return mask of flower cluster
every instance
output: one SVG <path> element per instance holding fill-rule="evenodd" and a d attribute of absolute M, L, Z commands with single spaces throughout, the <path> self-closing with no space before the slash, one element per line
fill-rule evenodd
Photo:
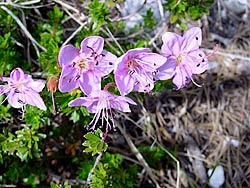
<path fill-rule="evenodd" d="M 36 106 L 42 110 L 46 110 L 46 107 L 42 99 L 39 94 L 43 89 L 45 85 L 45 82 L 41 80 L 34 81 L 30 75 L 24 73 L 21 68 L 16 68 L 10 73 L 10 77 L 1 77 L 0 80 L 3 82 L 8 82 L 8 84 L 6 85 L 0 85 L 0 95 L 4 94 L 4 93 L 8 96 L 1 102 L 3 103 L 6 99 L 12 107 L 17 108 L 21 108 L 23 113 L 22 114 L 25 112 L 25 108 L 26 104 L 33 105 L 31 106 Z"/>
<path fill-rule="evenodd" d="M 141 48 L 131 49 L 118 58 L 113 54 L 103 49 L 104 47 L 104 38 L 97 36 L 92 36 L 88 37 L 83 40 L 79 49 L 71 45 L 67 45 L 61 48 L 59 53 L 58 60 L 62 70 L 59 80 L 58 90 L 62 92 L 69 92 L 79 87 L 86 96 L 75 99 L 69 103 L 69 107 L 80 106 L 85 106 L 90 113 L 96 114 L 90 124 L 93 130 L 100 118 L 102 122 L 102 127 L 106 121 L 106 132 L 110 129 L 114 128 L 113 118 L 114 114 L 112 110 L 116 109 L 124 112 L 130 112 L 129 104 L 137 105 L 134 101 L 125 96 L 134 90 L 140 92 L 150 93 L 154 86 L 156 80 L 167 80 L 173 78 L 173 83 L 177 89 L 184 88 L 191 80 L 195 85 L 201 87 L 192 78 L 193 74 L 198 74 L 202 73 L 208 69 L 208 59 L 204 52 L 199 49 L 202 39 L 201 28 L 195 27 L 185 32 L 183 36 L 178 35 L 174 33 L 167 32 L 162 36 L 163 44 L 161 49 L 163 54 L 152 53 L 148 48 Z M 28 104 L 35 106 L 43 110 L 47 109 L 38 93 L 44 88 L 44 81 L 35 81 L 28 75 L 23 73 L 20 68 L 17 68 L 10 73 L 10 78 L 2 77 L 0 81 L 8 82 L 8 85 L 0 85 L 0 96 L 4 93 L 7 95 L 6 99 L 14 108 L 21 108 L 25 112 L 25 105 Z M 101 85 L 102 77 L 106 76 L 113 71 L 114 73 L 115 83 L 109 83 L 102 90 Z M 114 86 L 118 88 L 121 96 L 116 95 L 108 91 L 109 86 Z"/>

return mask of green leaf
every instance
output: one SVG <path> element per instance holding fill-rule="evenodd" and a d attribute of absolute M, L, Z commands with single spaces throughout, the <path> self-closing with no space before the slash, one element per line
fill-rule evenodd
<path fill-rule="evenodd" d="M 50 184 L 51 188 L 59 188 L 62 187 L 54 183 L 52 183 Z"/>
<path fill-rule="evenodd" d="M 85 135 L 83 136 L 88 140 L 89 140 L 93 142 L 96 141 L 97 143 L 100 139 L 100 137 L 95 134 L 94 134 L 90 132 Z"/>
<path fill-rule="evenodd" d="M 93 22 L 94 23 L 93 27 L 97 29 L 99 29 L 102 25 L 107 23 L 109 20 L 108 15 L 109 17 L 109 10 L 106 6 L 106 3 L 104 2 L 102 3 L 97 0 L 93 0 L 93 2 L 89 4 L 89 14 L 90 18 Z"/>
<path fill-rule="evenodd" d="M 142 15 L 142 16 L 144 20 L 143 26 L 147 28 L 153 29 L 152 28 L 156 25 L 156 21 L 153 17 L 153 11 L 150 7 L 150 9 L 148 9 L 145 15 Z"/>
<path fill-rule="evenodd" d="M 187 30 L 188 28 L 186 24 L 182 22 L 179 24 L 182 30 Z"/>
<path fill-rule="evenodd" d="M 190 17 L 195 20 L 199 19 L 202 15 L 202 13 L 200 11 L 199 6 L 193 6 L 189 8 L 188 11 Z"/>
<path fill-rule="evenodd" d="M 0 143 L 5 141 L 6 139 L 6 137 L 2 134 L 0 134 Z"/>
<path fill-rule="evenodd" d="M 178 19 L 178 15 L 176 14 L 172 14 L 170 18 L 170 22 L 171 24 L 175 23 Z"/>
<path fill-rule="evenodd" d="M 97 129 L 94 133 L 90 132 L 84 135 L 84 138 L 88 139 L 82 144 L 82 145 L 86 147 L 88 147 L 83 151 L 87 153 L 92 153 L 92 156 L 100 152 L 106 151 L 106 150 L 108 146 L 105 142 L 104 143 L 101 137 L 102 133 L 103 132 L 99 129 Z"/>

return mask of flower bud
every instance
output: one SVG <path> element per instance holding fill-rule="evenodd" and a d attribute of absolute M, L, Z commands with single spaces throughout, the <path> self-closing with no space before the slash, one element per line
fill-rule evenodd
<path fill-rule="evenodd" d="M 47 85 L 47 87 L 49 91 L 54 92 L 57 90 L 58 82 L 58 77 L 56 76 L 53 76 L 49 77 Z"/>

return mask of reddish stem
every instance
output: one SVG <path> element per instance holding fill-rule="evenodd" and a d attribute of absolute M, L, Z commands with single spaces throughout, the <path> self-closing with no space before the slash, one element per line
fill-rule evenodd
<path fill-rule="evenodd" d="M 55 116 L 57 114 L 55 102 L 54 97 L 54 92 L 52 90 L 52 98 L 53 112 Z"/>
<path fill-rule="evenodd" d="M 106 127 L 106 131 L 105 131 L 102 141 L 103 139 L 103 143 L 105 141 L 108 133 L 108 127 Z"/>
<path fill-rule="evenodd" d="M 111 83 L 106 84 L 104 88 L 105 91 L 108 91 L 109 87 L 113 87 L 111 86 L 116 87 L 117 87 L 115 83 L 113 82 L 109 82 Z"/>

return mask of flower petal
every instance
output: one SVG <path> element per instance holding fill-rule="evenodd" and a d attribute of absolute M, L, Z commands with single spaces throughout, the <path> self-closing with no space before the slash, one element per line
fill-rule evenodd
<path fill-rule="evenodd" d="M 135 105 L 137 104 L 131 99 L 127 97 L 121 96 L 116 96 L 115 99 L 110 102 L 111 108 L 119 110 L 123 112 L 131 112 L 130 108 L 128 103 Z"/>
<path fill-rule="evenodd" d="M 95 64 L 95 69 L 99 72 L 100 76 L 105 76 L 109 74 L 109 73 L 113 71 L 115 63 L 117 59 L 117 57 L 111 53 L 105 50 L 103 50 L 101 55 L 97 58 L 97 62 L 99 62 Z"/>
<path fill-rule="evenodd" d="M 184 63 L 188 66 L 189 66 L 192 72 L 192 74 L 200 74 L 204 72 L 208 69 L 209 66 L 207 57 L 203 51 L 198 49 L 198 50 L 193 51 L 188 54 L 187 59 L 187 63 Z"/>
<path fill-rule="evenodd" d="M 177 66 L 175 70 L 175 75 L 173 79 L 173 83 L 176 85 L 176 89 L 179 89 L 185 87 L 189 82 L 190 80 L 190 76 L 193 74 L 190 72 L 186 72 L 189 70 L 187 70 L 183 67 Z"/>
<path fill-rule="evenodd" d="M 165 63 L 166 63 L 167 59 L 167 58 L 161 55 L 154 53 L 143 53 L 139 55 L 136 59 L 139 59 L 138 64 L 140 64 L 143 70 L 147 71 L 151 71 L 152 73 L 152 70 L 156 69 L 161 66 Z"/>
<path fill-rule="evenodd" d="M 123 98 L 121 99 L 131 104 L 136 105 L 137 105 L 136 102 L 135 102 L 131 99 L 128 97 L 119 96 L 117 98 L 119 99 L 121 97 Z"/>
<path fill-rule="evenodd" d="M 69 107 L 82 106 L 86 106 L 88 110 L 88 112 L 92 113 L 96 113 L 97 109 L 98 99 L 94 100 L 93 98 L 87 97 L 79 97 L 81 98 L 77 98 L 69 102 Z"/>
<path fill-rule="evenodd" d="M 59 52 L 58 59 L 58 61 L 61 67 L 62 67 L 66 65 L 71 64 L 74 59 L 79 55 L 79 49 L 76 48 L 72 45 L 67 45 L 63 47 L 62 47 Z"/>
<path fill-rule="evenodd" d="M 28 82 L 26 86 L 31 88 L 32 89 L 37 92 L 41 92 L 43 89 L 45 85 L 45 81 L 41 80 L 37 80 L 35 81 L 31 80 L 33 81 Z"/>
<path fill-rule="evenodd" d="M 174 75 L 176 66 L 177 66 L 176 60 L 173 58 L 169 58 L 165 64 L 164 64 L 160 67 L 158 69 L 159 72 L 155 75 L 155 79 L 160 80 L 167 80 L 169 79 Z"/>
<path fill-rule="evenodd" d="M 10 74 L 10 78 L 14 80 L 14 81 L 18 81 L 24 77 L 24 73 L 22 69 L 18 68 L 15 68 Z"/>
<path fill-rule="evenodd" d="M 165 32 L 167 33 L 164 33 L 162 37 L 163 43 L 161 50 L 163 55 L 163 56 L 168 57 L 172 55 L 178 55 L 180 52 L 180 46 L 182 39 L 182 37 L 174 33 L 170 32 Z"/>
<path fill-rule="evenodd" d="M 0 95 L 5 94 L 3 93 L 8 93 L 10 91 L 10 87 L 7 85 L 0 85 Z"/>
<path fill-rule="evenodd" d="M 134 85 L 134 90 L 141 92 L 147 92 L 151 91 L 154 87 L 153 75 L 151 74 L 146 76 L 145 74 L 140 74 L 140 78 L 142 81 Z"/>
<path fill-rule="evenodd" d="M 63 66 L 62 72 L 59 79 L 59 91 L 64 92 L 62 93 L 67 92 L 69 92 L 79 87 L 79 81 L 75 79 L 77 75 L 77 71 L 72 68 L 70 68 L 66 66 L 64 68 Z"/>
<path fill-rule="evenodd" d="M 37 92 L 30 90 L 26 92 L 22 95 L 24 95 L 25 101 L 26 103 L 31 105 L 34 106 L 35 106 L 42 110 L 46 111 L 47 108 L 46 107 L 43 100 L 40 95 Z"/>
<path fill-rule="evenodd" d="M 100 90 L 101 88 L 101 79 L 100 75 L 96 75 L 95 72 L 95 71 L 90 70 L 88 71 L 82 75 L 80 79 L 79 80 L 80 87 L 83 92 L 87 95 L 89 95 L 92 91 L 96 90 Z"/>
<path fill-rule="evenodd" d="M 130 108 L 128 103 L 124 101 L 118 101 L 120 100 L 116 101 L 112 101 L 112 103 L 110 103 L 110 107 L 113 109 L 116 109 L 123 112 L 131 112 Z"/>
<path fill-rule="evenodd" d="M 25 102 L 24 100 L 23 102 L 24 98 L 21 103 L 20 99 L 21 97 L 20 98 L 21 93 L 17 93 L 13 91 L 11 93 L 10 91 L 7 95 L 7 99 L 10 105 L 15 108 L 20 108 L 24 105 L 22 104 L 25 104 Z"/>
<path fill-rule="evenodd" d="M 125 68 L 127 72 L 127 63 L 131 60 L 136 58 L 139 57 L 140 54 L 144 53 L 148 53 L 149 51 L 149 49 L 147 48 L 135 48 L 137 49 L 132 49 L 127 51 L 125 54 L 118 58 L 117 59 L 115 63 L 114 72 L 119 71 L 125 70 Z"/>
<path fill-rule="evenodd" d="M 104 45 L 104 39 L 102 37 L 98 36 L 92 36 L 85 38 L 81 43 L 81 47 L 80 52 L 82 53 L 87 55 L 85 56 L 91 56 L 96 54 L 98 55 L 102 53 Z"/>
<path fill-rule="evenodd" d="M 8 77 L 0 77 L 0 81 L 5 82 L 11 81 L 10 80 L 10 78 Z"/>
<path fill-rule="evenodd" d="M 138 56 L 139 55 L 143 53 L 149 53 L 149 49 L 147 48 L 134 48 L 136 49 L 131 49 L 126 52 L 126 54 L 128 57 L 128 59 L 137 58 Z"/>
<path fill-rule="evenodd" d="M 115 81 L 119 91 L 122 96 L 123 96 L 129 93 L 133 90 L 135 81 L 127 72 L 123 71 L 116 71 L 115 74 Z"/>
<path fill-rule="evenodd" d="M 81 106 L 86 106 L 86 107 L 90 106 L 93 102 L 87 97 L 80 97 L 78 98 L 77 98 L 69 102 L 68 106 L 70 107 Z"/>
<path fill-rule="evenodd" d="M 198 49 L 201 44 L 202 38 L 202 33 L 200 28 L 198 27 L 195 27 L 191 28 L 184 33 L 183 38 L 183 42 L 181 48 L 183 52 L 187 52 L 187 53 L 194 50 Z"/>

